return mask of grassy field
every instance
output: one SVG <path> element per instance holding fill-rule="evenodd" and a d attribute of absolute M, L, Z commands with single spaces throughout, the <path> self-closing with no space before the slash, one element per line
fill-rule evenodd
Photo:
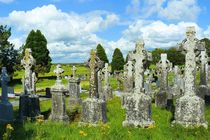
<path fill-rule="evenodd" d="M 119 97 L 115 97 L 111 100 L 107 102 L 107 111 L 108 123 L 106 124 L 99 123 L 98 127 L 90 125 L 79 127 L 78 124 L 80 119 L 80 113 L 76 114 L 71 122 L 63 124 L 64 123 L 52 122 L 46 119 L 44 122 L 40 121 L 32 122 L 26 122 L 23 124 L 11 124 L 14 126 L 14 130 L 12 133 L 12 139 L 17 140 L 33 139 L 36 140 L 78 140 L 82 139 L 87 140 L 139 140 L 139 139 L 146 140 L 203 140 L 208 140 L 210 137 L 210 130 L 202 128 L 188 129 L 183 128 L 179 126 L 170 127 L 170 124 L 172 116 L 171 112 L 157 108 L 153 104 L 152 109 L 152 116 L 155 121 L 155 126 L 146 129 L 140 128 L 126 128 L 122 127 L 122 123 L 125 118 L 125 111 L 121 107 L 121 102 Z M 41 103 L 42 113 L 48 116 L 50 111 L 51 101 L 44 101 Z M 206 118 L 210 123 L 210 107 L 206 107 Z M 2 126 L 0 134 L 3 135 L 3 132 L 6 132 Z M 83 99 L 87 97 L 87 95 L 83 94 Z M 71 112 L 68 111 L 68 115 L 71 116 Z"/>

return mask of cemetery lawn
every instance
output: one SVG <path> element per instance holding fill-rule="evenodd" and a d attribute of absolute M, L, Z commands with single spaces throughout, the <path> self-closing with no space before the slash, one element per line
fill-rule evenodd
<path fill-rule="evenodd" d="M 144 139 L 159 140 L 204 140 L 210 138 L 210 133 L 209 129 L 199 128 L 191 129 L 187 129 L 177 126 L 171 127 L 170 125 L 172 114 L 168 111 L 157 108 L 154 105 L 152 106 L 153 120 L 155 120 L 155 125 L 145 129 L 141 128 L 123 128 L 122 123 L 125 118 L 125 111 L 121 107 L 121 102 L 120 98 L 115 96 L 113 99 L 107 102 L 107 113 L 108 121 L 105 125 L 101 123 L 96 126 L 90 125 L 79 127 L 78 126 L 80 118 L 80 113 L 70 112 L 67 110 L 68 114 L 74 120 L 69 123 L 64 124 L 57 122 L 52 122 L 48 120 L 37 120 L 33 122 L 28 121 L 22 124 L 12 124 L 14 130 L 12 133 L 12 139 L 17 140 L 33 139 L 34 140 L 58 140 L 62 139 L 69 140 L 78 140 L 82 139 L 87 140 L 129 140 L 133 139 L 134 140 Z M 49 116 L 50 112 L 51 104 L 51 100 L 41 102 L 41 109 L 42 113 L 45 117 Z M 209 123 L 210 121 L 210 108 L 208 105 L 206 108 L 206 118 Z M 5 131 L 5 127 L 2 126 L 0 131 L 1 137 Z M 85 99 L 87 97 L 87 93 L 82 95 L 82 99 Z M 17 112 L 17 108 L 15 108 L 16 114 Z M 82 108 L 78 108 L 76 110 L 80 109 Z"/>

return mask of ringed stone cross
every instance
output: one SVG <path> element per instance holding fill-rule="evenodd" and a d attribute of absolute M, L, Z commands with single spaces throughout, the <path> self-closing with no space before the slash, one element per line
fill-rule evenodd
<path fill-rule="evenodd" d="M 64 71 L 61 67 L 61 65 L 59 63 L 56 67 L 56 70 L 55 68 L 54 73 L 56 73 L 57 80 L 56 81 L 58 84 L 61 80 L 61 75 Z"/>

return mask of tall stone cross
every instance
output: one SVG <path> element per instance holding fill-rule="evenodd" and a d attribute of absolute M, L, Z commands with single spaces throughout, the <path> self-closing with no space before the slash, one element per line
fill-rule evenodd
<path fill-rule="evenodd" d="M 28 49 L 25 49 L 25 55 L 21 61 L 21 65 L 23 66 L 25 70 L 25 74 L 23 79 L 24 87 L 24 92 L 25 90 L 27 94 L 29 91 L 29 94 L 32 90 L 32 68 L 35 64 L 36 62 L 31 53 L 32 53 L 31 49 L 30 48 L 26 48 Z"/>
<path fill-rule="evenodd" d="M 104 82 L 105 86 L 109 86 L 110 82 L 109 84 L 109 76 L 110 72 L 108 67 L 108 63 L 105 63 L 105 67 L 103 68 L 104 78 Z"/>
<path fill-rule="evenodd" d="M 90 58 L 87 63 L 87 64 L 90 69 L 90 97 L 93 98 L 93 97 L 97 98 L 99 97 L 98 93 L 99 95 L 98 90 L 98 75 L 97 75 L 99 70 L 103 68 L 103 61 L 102 61 L 97 57 L 96 52 L 93 48 L 90 53 Z"/>
<path fill-rule="evenodd" d="M 169 60 L 167 60 L 167 54 L 161 54 L 161 59 L 157 64 L 157 68 L 160 74 L 161 74 L 160 79 L 160 90 L 162 90 L 166 91 L 168 88 L 168 73 L 171 67 L 171 64 Z"/>
<path fill-rule="evenodd" d="M 139 93 L 143 91 L 144 85 L 144 65 L 146 61 L 151 59 L 151 54 L 147 52 L 144 48 L 144 41 L 142 40 L 136 43 L 135 51 L 129 54 L 129 59 L 135 61 L 134 67 L 134 71 L 135 79 L 134 78 L 135 84 L 134 93 Z"/>
<path fill-rule="evenodd" d="M 204 44 L 197 39 L 195 37 L 196 32 L 195 31 L 195 27 L 191 26 L 192 27 L 187 27 L 186 35 L 186 39 L 180 44 L 179 49 L 179 50 L 183 51 L 186 55 L 185 56 L 185 73 L 184 77 L 185 85 L 185 95 L 191 96 L 195 96 L 196 95 L 195 91 L 196 91 L 195 87 L 196 75 L 196 57 L 199 55 L 202 50 L 205 50 Z"/>
<path fill-rule="evenodd" d="M 8 102 L 8 94 L 7 90 L 8 86 L 7 88 L 8 83 L 10 80 L 10 79 L 7 73 L 6 67 L 2 67 L 2 72 L 0 78 L 2 90 L 2 96 L 1 101 L 4 102 Z"/>
<path fill-rule="evenodd" d="M 56 70 L 55 68 L 54 73 L 56 73 L 56 78 L 57 76 L 56 83 L 57 84 L 61 84 L 61 75 L 64 71 L 61 67 L 61 65 L 59 63 L 56 67 Z"/>
<path fill-rule="evenodd" d="M 73 78 L 76 78 L 76 73 L 77 67 L 75 66 L 72 67 L 72 72 Z"/>
<path fill-rule="evenodd" d="M 200 85 L 207 85 L 208 77 L 208 56 L 206 52 L 206 50 L 202 51 L 201 51 L 199 58 L 200 58 Z"/>
<path fill-rule="evenodd" d="M 124 91 L 129 92 L 133 89 L 133 73 L 134 69 L 133 62 L 129 60 L 128 61 L 124 66 Z"/>

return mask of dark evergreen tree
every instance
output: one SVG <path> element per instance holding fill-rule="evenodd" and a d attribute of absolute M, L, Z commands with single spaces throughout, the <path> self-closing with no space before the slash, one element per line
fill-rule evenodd
<path fill-rule="evenodd" d="M 111 65 L 112 69 L 112 73 L 116 70 L 123 70 L 123 67 L 125 63 L 124 60 L 123 55 L 119 48 L 116 48 L 114 51 L 112 58 L 112 62 Z"/>
<path fill-rule="evenodd" d="M 100 59 L 101 60 L 105 63 L 109 63 L 106 53 L 104 49 L 101 44 L 98 44 L 96 49 L 97 51 L 97 55 Z"/>
<path fill-rule="evenodd" d="M 50 71 L 51 65 L 51 59 L 49 55 L 49 50 L 47 48 L 47 41 L 45 37 L 41 32 L 40 30 L 35 30 L 37 31 L 32 30 L 29 34 L 26 40 L 26 42 L 23 48 L 23 55 L 26 48 L 31 48 L 33 57 L 36 59 L 36 65 L 35 70 L 36 74 L 41 73 L 46 73 Z"/>
<path fill-rule="evenodd" d="M 7 28 L 7 26 L 0 25 L 0 70 L 2 67 L 6 67 L 7 68 L 7 72 L 12 76 L 12 75 L 14 72 L 14 67 L 18 62 L 18 58 L 17 60 L 18 54 L 17 50 L 14 49 L 14 45 L 9 42 L 8 40 L 11 35 L 11 28 Z"/>
<path fill-rule="evenodd" d="M 176 50 L 178 49 L 171 47 L 173 48 L 170 48 L 164 52 L 168 53 L 167 54 L 167 59 L 174 65 L 184 65 L 185 61 L 185 55 L 178 51 Z"/>

